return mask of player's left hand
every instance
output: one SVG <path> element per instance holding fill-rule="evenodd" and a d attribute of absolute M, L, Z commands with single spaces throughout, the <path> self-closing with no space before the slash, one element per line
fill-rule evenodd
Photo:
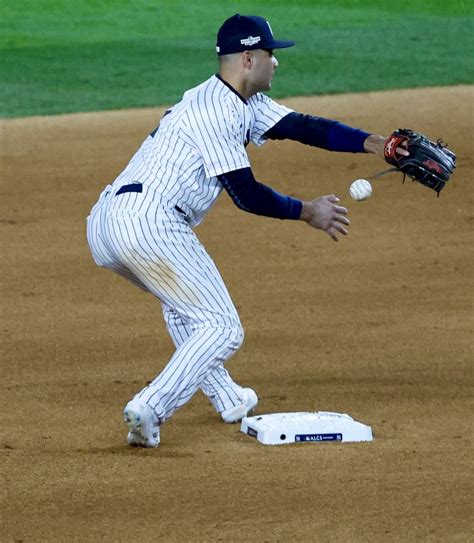
<path fill-rule="evenodd" d="M 435 142 L 430 140 L 424 134 L 405 128 L 400 128 L 392 133 L 385 143 L 385 159 L 388 164 L 394 166 L 394 170 L 398 170 L 423 185 L 434 190 L 438 195 L 449 180 L 456 167 L 456 154 L 451 150 L 439 139 Z M 402 155 L 399 151 L 400 147 L 409 150 L 408 155 Z"/>

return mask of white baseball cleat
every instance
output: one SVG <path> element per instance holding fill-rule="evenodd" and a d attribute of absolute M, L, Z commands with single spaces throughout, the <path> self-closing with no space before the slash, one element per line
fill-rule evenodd
<path fill-rule="evenodd" d="M 134 397 L 126 406 L 124 410 L 124 420 L 127 424 L 129 428 L 127 439 L 128 444 L 132 446 L 138 446 L 150 448 L 157 448 L 160 442 L 160 431 L 158 422 L 149 405 Z"/>
<path fill-rule="evenodd" d="M 258 398 L 256 392 L 251 388 L 245 388 L 239 387 L 239 391 L 242 397 L 243 403 L 223 411 L 220 413 L 221 417 L 225 423 L 234 423 L 239 421 L 243 418 L 247 416 L 249 412 L 255 408 L 258 403 Z"/>

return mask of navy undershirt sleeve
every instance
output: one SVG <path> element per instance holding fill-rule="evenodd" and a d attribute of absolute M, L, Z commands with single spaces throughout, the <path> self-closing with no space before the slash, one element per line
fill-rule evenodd
<path fill-rule="evenodd" d="M 360 153 L 364 152 L 364 141 L 370 134 L 362 130 L 350 127 L 337 121 L 315 116 L 307 115 L 295 112 L 292 112 L 284 117 L 269 130 L 265 134 L 265 138 L 278 140 L 287 139 L 298 141 L 302 143 L 332 151 Z"/>
<path fill-rule="evenodd" d="M 241 209 L 250 213 L 282 219 L 291 219 L 295 220 L 300 218 L 302 207 L 302 202 L 289 196 L 283 195 L 256 180 L 250 168 L 238 169 L 218 176 L 218 178 L 236 205 Z"/>

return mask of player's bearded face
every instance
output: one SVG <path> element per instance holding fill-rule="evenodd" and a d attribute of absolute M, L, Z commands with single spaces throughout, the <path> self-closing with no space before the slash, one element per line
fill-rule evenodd
<path fill-rule="evenodd" d="M 254 86 L 259 91 L 269 90 L 271 87 L 272 79 L 275 69 L 278 65 L 277 59 L 273 56 L 273 52 L 269 50 L 255 50 L 253 56 L 253 68 Z"/>

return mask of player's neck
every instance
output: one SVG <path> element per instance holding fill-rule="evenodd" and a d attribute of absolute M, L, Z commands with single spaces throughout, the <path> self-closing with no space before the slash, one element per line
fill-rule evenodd
<path fill-rule="evenodd" d="M 246 100 L 247 100 L 257 92 L 254 88 L 250 88 L 250 85 L 243 79 L 238 74 L 228 73 L 227 74 L 225 70 L 221 70 L 219 73 L 220 78 L 228 85 L 233 88 L 236 92 Z"/>

